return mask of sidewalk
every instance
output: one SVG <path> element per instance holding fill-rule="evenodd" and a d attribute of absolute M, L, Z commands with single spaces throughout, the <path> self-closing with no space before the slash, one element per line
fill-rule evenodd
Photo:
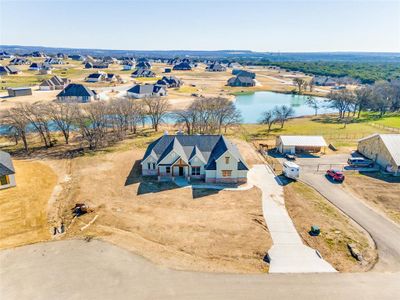
<path fill-rule="evenodd" d="M 270 265 L 269 273 L 307 273 L 330 272 L 337 272 L 329 263 L 327 263 L 324 259 L 320 258 L 315 250 L 303 244 L 287 211 L 285 206 L 282 186 L 277 182 L 274 174 L 266 165 L 255 165 L 248 173 L 248 181 L 262 190 L 262 202 L 263 214 L 273 241 L 273 245 L 269 251 Z"/>

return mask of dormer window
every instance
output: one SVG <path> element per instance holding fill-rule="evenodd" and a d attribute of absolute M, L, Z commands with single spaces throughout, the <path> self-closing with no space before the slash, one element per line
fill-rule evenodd
<path fill-rule="evenodd" d="M 225 157 L 225 163 L 228 164 L 229 164 L 229 160 L 230 158 L 229 157 Z"/>

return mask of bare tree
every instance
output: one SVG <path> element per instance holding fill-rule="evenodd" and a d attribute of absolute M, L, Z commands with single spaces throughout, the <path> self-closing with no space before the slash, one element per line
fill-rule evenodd
<path fill-rule="evenodd" d="M 22 104 L 21 107 L 24 113 L 30 124 L 39 135 L 47 148 L 54 146 L 50 130 L 50 126 L 49 119 L 47 112 L 47 105 L 40 103 L 36 103 L 32 104 Z"/>
<path fill-rule="evenodd" d="M 105 142 L 107 126 L 107 116 L 108 110 L 106 104 L 103 102 L 93 102 L 82 107 L 77 115 L 77 123 L 83 139 L 87 141 L 89 145 L 89 149 L 93 150 L 104 144 Z"/>
<path fill-rule="evenodd" d="M 290 117 L 294 115 L 294 109 L 291 107 L 284 105 L 280 106 L 276 106 L 274 109 L 274 113 L 278 122 L 280 122 L 281 126 L 280 128 L 283 128 L 284 124 L 288 119 Z"/>
<path fill-rule="evenodd" d="M 7 111 L 4 117 L 1 121 L 1 124 L 7 126 L 9 131 L 15 131 L 15 134 L 22 140 L 24 147 L 25 152 L 28 153 L 29 150 L 28 145 L 27 138 L 27 134 L 29 122 L 30 121 L 26 118 L 24 110 L 22 106 L 12 108 L 8 111 Z"/>
<path fill-rule="evenodd" d="M 168 100 L 160 97 L 148 97 L 143 99 L 143 101 L 146 107 L 146 111 L 151 121 L 152 125 L 152 126 L 157 133 L 160 124 L 163 120 L 167 114 L 170 106 Z"/>
<path fill-rule="evenodd" d="M 355 108 L 358 112 L 357 118 L 360 118 L 361 111 L 370 105 L 372 96 L 372 88 L 369 86 L 364 86 L 354 91 L 356 92 L 355 93 Z"/>
<path fill-rule="evenodd" d="M 314 78 L 310 78 L 312 79 L 308 82 L 309 91 L 312 92 L 314 88 L 315 84 Z"/>
<path fill-rule="evenodd" d="M 273 124 L 277 121 L 276 117 L 275 110 L 267 110 L 269 111 L 265 111 L 262 115 L 262 117 L 260 121 L 260 124 L 264 124 L 267 125 L 268 130 L 268 134 L 271 130 L 271 128 Z"/>
<path fill-rule="evenodd" d="M 143 103 L 136 101 L 138 100 L 131 99 L 127 99 L 127 104 L 128 120 L 128 124 L 130 128 L 130 131 L 134 133 L 134 135 L 137 131 L 137 127 L 139 123 L 144 123 L 145 119 L 146 111 L 144 110 Z"/>
<path fill-rule="evenodd" d="M 298 93 L 301 94 L 303 89 L 303 87 L 305 87 L 307 83 L 303 78 L 297 77 L 293 79 L 293 84 L 296 85 L 298 89 Z"/>
<path fill-rule="evenodd" d="M 321 108 L 321 102 L 314 97 L 312 96 L 308 96 L 306 100 L 306 104 L 312 108 L 314 109 L 314 115 L 317 116 L 319 108 Z"/>
<path fill-rule="evenodd" d="M 62 133 L 64 137 L 65 143 L 68 144 L 72 125 L 76 119 L 78 111 L 76 104 L 70 103 L 63 103 L 57 102 L 50 104 L 47 108 L 47 113 L 49 118 L 54 124 Z"/>
<path fill-rule="evenodd" d="M 342 119 L 345 117 L 346 112 L 350 113 L 351 110 L 352 112 L 352 107 L 355 103 L 355 99 L 354 94 L 353 92 L 346 89 L 337 91 L 332 91 L 328 94 L 327 98 L 328 98 L 327 102 L 329 103 L 329 107 L 333 108 L 338 110 L 339 114 L 339 118 Z"/>

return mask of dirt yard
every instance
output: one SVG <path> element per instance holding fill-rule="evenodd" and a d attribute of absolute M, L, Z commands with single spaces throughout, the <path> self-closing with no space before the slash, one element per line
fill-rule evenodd
<path fill-rule="evenodd" d="M 58 225 L 62 221 L 68 226 L 66 235 L 59 238 L 72 238 L 76 237 L 87 238 L 97 237 L 137 253 L 156 263 L 175 269 L 217 272 L 250 273 L 266 272 L 269 266 L 262 260 L 272 243 L 261 212 L 261 192 L 256 188 L 246 191 L 225 191 L 195 190 L 189 188 L 179 189 L 172 183 L 160 183 L 150 180 L 143 180 L 139 175 L 139 161 L 143 154 L 143 148 L 76 158 L 70 161 L 70 174 L 65 176 L 65 182 L 61 183 L 62 188 L 52 206 L 60 211 L 56 214 L 52 214 L 51 224 Z M 81 202 L 85 203 L 94 211 L 78 218 L 72 219 L 71 208 L 74 204 Z M 64 172 L 66 166 L 56 161 L 51 161 L 52 167 Z M 80 229 L 96 217 L 96 221 L 84 230 Z"/>
<path fill-rule="evenodd" d="M 377 259 L 377 252 L 372 242 L 364 231 L 336 208 L 316 192 L 307 186 L 299 182 L 287 184 L 284 189 L 286 206 L 297 230 L 307 245 L 318 250 L 326 260 L 334 266 L 338 270 L 342 272 L 357 272 L 369 270 L 374 264 Z M 352 257 L 347 247 L 349 243 L 354 243 L 362 253 L 365 262 L 360 263 Z M 312 225 L 316 225 L 320 227 L 321 231 L 320 235 L 316 237 L 310 236 L 308 232 L 310 231 Z"/>
<path fill-rule="evenodd" d="M 387 215 L 391 219 L 398 224 L 400 224 L 400 178 L 396 178 L 391 176 L 386 176 L 375 173 L 366 173 L 365 175 L 361 174 L 348 174 L 344 183 L 344 187 L 364 201 L 369 205 Z"/>
<path fill-rule="evenodd" d="M 26 161 L 14 160 L 14 164 L 16 171 L 16 178 L 17 186 L 15 187 L 0 191 L 0 249 L 43 241 L 50 239 L 50 230 L 47 220 L 47 204 L 57 180 L 57 176 L 49 167 L 42 163 Z"/>

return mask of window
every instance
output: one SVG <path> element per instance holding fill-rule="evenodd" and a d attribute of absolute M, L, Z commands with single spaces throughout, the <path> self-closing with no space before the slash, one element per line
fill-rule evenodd
<path fill-rule="evenodd" d="M 9 184 L 9 180 L 7 175 L 3 175 L 5 176 L 0 176 L 0 185 L 5 185 Z"/>
<path fill-rule="evenodd" d="M 171 167 L 167 166 L 166 168 L 166 172 L 168 175 L 171 171 Z"/>
<path fill-rule="evenodd" d="M 222 177 L 231 177 L 232 171 L 230 170 L 222 170 Z"/>
<path fill-rule="evenodd" d="M 200 167 L 192 167 L 192 175 L 200 175 Z"/>
<path fill-rule="evenodd" d="M 225 157 L 225 163 L 228 164 L 229 164 L 229 160 L 230 158 L 229 157 Z"/>
<path fill-rule="evenodd" d="M 147 163 L 148 170 L 149 169 L 151 169 L 151 163 Z"/>
<path fill-rule="evenodd" d="M 154 162 L 152 165 L 153 169 L 156 169 L 156 164 Z"/>

